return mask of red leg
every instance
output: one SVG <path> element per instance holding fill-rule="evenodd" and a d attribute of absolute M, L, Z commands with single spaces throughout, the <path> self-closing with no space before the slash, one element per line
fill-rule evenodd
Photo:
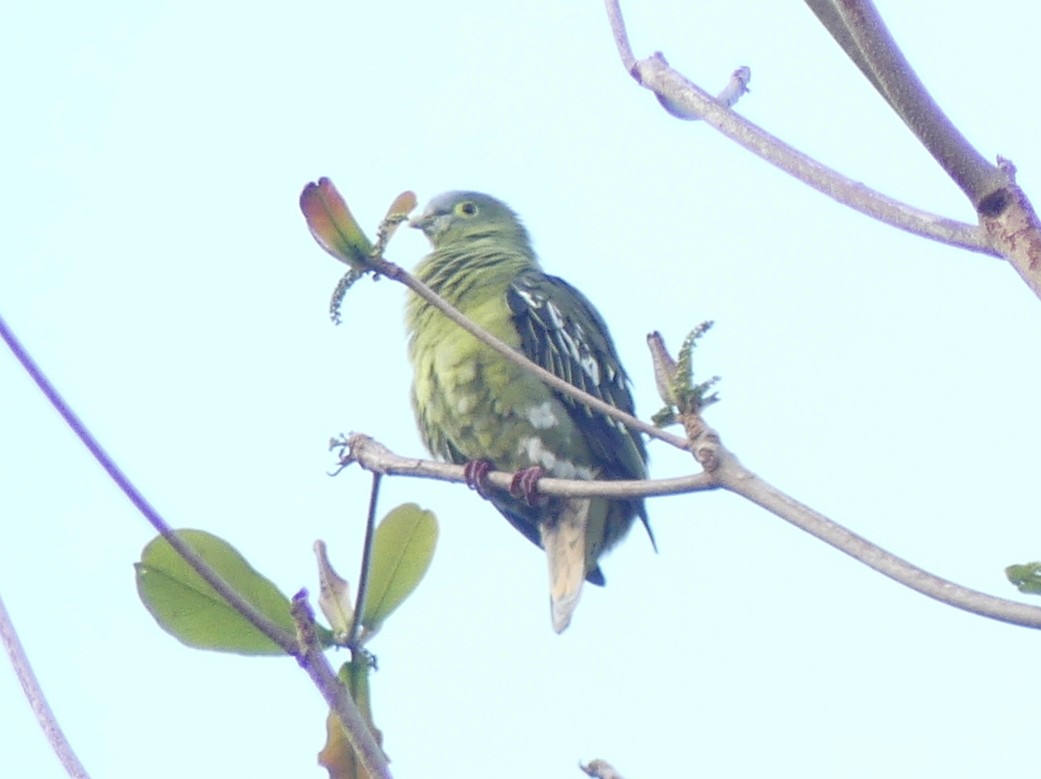
<path fill-rule="evenodd" d="M 516 472 L 511 480 L 510 492 L 513 496 L 522 498 L 530 505 L 537 505 L 541 498 L 538 492 L 538 482 L 546 473 L 542 466 L 535 465 Z"/>
<path fill-rule="evenodd" d="M 490 462 L 486 460 L 470 460 L 464 466 L 464 477 L 467 485 L 485 499 L 489 498 L 489 488 L 486 480 L 488 473 L 492 471 L 492 466 Z"/>

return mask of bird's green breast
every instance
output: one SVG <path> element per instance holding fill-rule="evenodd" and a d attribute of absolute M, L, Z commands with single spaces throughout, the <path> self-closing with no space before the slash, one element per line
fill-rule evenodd
<path fill-rule="evenodd" d="M 551 390 L 529 372 L 516 366 L 463 330 L 416 295 L 411 295 L 406 314 L 414 376 L 412 395 L 415 415 L 426 446 L 436 455 L 455 462 L 481 459 L 491 461 L 498 469 L 515 470 L 540 464 L 551 474 L 569 478 L 594 476 L 593 457 L 567 411 Z M 458 251 L 437 250 L 419 265 L 416 275 L 476 323 L 512 347 L 519 349 L 521 342 L 506 301 L 506 290 L 516 274 L 534 264 L 527 256 L 497 253 L 493 261 L 481 262 L 481 256 L 470 257 Z"/>

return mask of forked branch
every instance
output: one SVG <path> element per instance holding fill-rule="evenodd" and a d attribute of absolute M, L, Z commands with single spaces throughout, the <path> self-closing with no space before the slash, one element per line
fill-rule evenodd
<path fill-rule="evenodd" d="M 960 248 L 1007 259 L 1033 293 L 1041 299 L 1041 222 L 1024 192 L 1015 184 L 1008 165 L 992 165 L 968 143 L 927 92 L 889 33 L 871 0 L 805 0 L 843 49 L 968 198 L 978 217 L 979 226 L 948 219 L 902 203 L 849 179 L 796 150 L 745 119 L 671 68 L 660 52 L 638 61 L 632 52 L 618 0 L 604 1 L 621 62 L 637 83 L 652 91 L 669 112 L 687 119 L 695 115 L 758 156 L 837 201 L 899 229 Z"/>
<path fill-rule="evenodd" d="M 905 231 L 960 248 L 995 256 L 1001 256 L 978 226 L 953 220 L 925 211 L 891 198 L 843 175 L 795 149 L 743 117 L 707 93 L 670 66 L 660 52 L 638 61 L 632 54 L 618 0 L 604 0 L 622 63 L 637 83 L 653 92 L 665 104 L 678 108 L 688 115 L 698 115 L 708 124 L 756 155 L 831 198 L 860 212 Z"/>

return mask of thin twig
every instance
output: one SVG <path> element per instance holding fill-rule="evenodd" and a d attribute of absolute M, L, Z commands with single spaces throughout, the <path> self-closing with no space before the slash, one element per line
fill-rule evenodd
<path fill-rule="evenodd" d="M 751 72 L 749 66 L 741 66 L 733 71 L 727 83 L 724 87 L 715 97 L 719 102 L 728 107 L 733 107 L 743 95 L 748 92 L 748 84 L 751 78 Z"/>
<path fill-rule="evenodd" d="M 723 487 L 767 510 L 860 562 L 905 586 L 947 605 L 1002 622 L 1036 629 L 1041 628 L 1041 608 L 979 592 L 934 575 L 885 550 L 781 492 L 740 465 L 735 458 L 725 456 L 716 473 Z"/>
<path fill-rule="evenodd" d="M 662 56 L 658 55 L 637 62 L 642 84 L 656 93 L 663 93 L 673 102 L 689 105 L 690 110 L 702 112 L 704 121 L 761 158 L 840 203 L 902 230 L 956 247 L 991 255 L 998 256 L 977 226 L 945 218 L 888 197 L 864 184 L 848 178 L 788 145 L 719 103 L 668 65 Z"/>
<path fill-rule="evenodd" d="M 298 658 L 328 703 L 339 712 L 342 707 L 347 716 L 340 719 L 345 723 L 364 722 L 354 702 L 323 654 L 302 661 L 297 639 L 257 610 L 182 541 L 116 464 L 52 385 L 0 316 L 0 336 L 59 413 L 99 463 L 147 520 L 194 570 L 232 607 L 267 637 L 289 654 Z M 361 744 L 359 755 L 382 753 L 369 728 L 365 726 L 360 730 L 348 732 L 348 738 Z M 379 761 L 367 767 L 373 777 L 390 777 L 384 756 L 382 770 Z"/>
<path fill-rule="evenodd" d="M 635 68 L 636 61 L 628 39 L 627 30 L 618 0 L 605 0 L 606 9 L 615 42 L 623 65 L 628 73 L 634 77 L 638 78 Z"/>
<path fill-rule="evenodd" d="M 3 602 L 0 597 L 0 638 L 6 649 L 13 667 L 25 694 L 49 743 L 69 775 L 75 779 L 89 779 L 89 775 L 79 760 L 52 711 L 21 644 L 14 626 Z"/>
<path fill-rule="evenodd" d="M 382 474 L 380 471 L 372 471 L 372 483 L 366 523 L 366 529 L 353 618 L 346 644 L 353 651 L 357 642 L 362 626 L 362 617 L 368 589 L 369 577 L 371 566 L 372 552 L 379 492 Z"/>
<path fill-rule="evenodd" d="M 598 496 L 614 498 L 644 497 L 674 495 L 714 489 L 720 485 L 709 474 L 700 473 L 687 476 L 665 479 L 619 480 L 571 480 L 545 476 L 538 480 L 538 493 L 559 497 L 585 497 Z M 341 455 L 341 466 L 356 462 L 364 469 L 373 473 L 431 479 L 449 482 L 467 482 L 464 466 L 400 456 L 369 436 L 355 432 L 348 439 L 336 442 L 346 450 Z M 488 484 L 504 491 L 510 490 L 515 473 L 492 470 L 487 477 Z"/>
<path fill-rule="evenodd" d="M 623 16 L 618 0 L 605 0 L 605 6 L 614 39 L 623 65 L 632 77 L 640 83 L 640 77 L 636 64 L 636 60 L 631 48 Z M 746 66 L 741 66 L 733 71 L 725 87 L 717 94 L 716 100 L 731 108 L 748 90 L 747 86 L 751 76 L 751 70 Z M 665 95 L 658 94 L 659 103 L 671 114 L 685 120 L 699 120 L 703 118 L 698 111 L 689 111 L 684 105 L 672 103 Z"/>
<path fill-rule="evenodd" d="M 728 108 L 733 107 L 743 95 L 748 92 L 748 86 L 751 76 L 751 70 L 746 66 L 742 66 L 733 71 L 726 85 L 715 97 L 716 101 Z M 665 95 L 660 94 L 656 95 L 660 104 L 673 116 L 688 121 L 698 121 L 704 118 L 698 111 L 690 111 L 688 107 L 682 104 L 674 103 Z"/>
<path fill-rule="evenodd" d="M 678 414 L 690 442 L 689 450 L 704 470 L 703 474 L 715 484 L 754 503 L 877 571 L 914 590 L 944 603 L 976 614 L 1012 624 L 1041 629 L 1041 608 L 981 593 L 933 575 L 859 536 L 773 487 L 748 470 L 722 443 L 719 434 L 703 420 L 696 404 L 691 411 L 679 410 Z M 655 362 L 666 373 L 676 374 L 675 362 L 657 338 Z M 667 386 L 663 398 L 668 403 L 672 393 Z"/>
<path fill-rule="evenodd" d="M 273 642 L 291 655 L 296 646 L 293 636 L 262 614 L 218 574 L 187 544 L 183 541 L 123 472 L 49 381 L 0 316 L 0 335 L 40 389 L 97 461 L 150 524 L 205 581 L 230 605 Z"/>
<path fill-rule="evenodd" d="M 718 434 L 698 418 L 686 420 L 692 437 L 690 447 L 705 471 L 690 476 L 671 479 L 627 481 L 583 481 L 544 477 L 538 481 L 538 491 L 546 495 L 575 497 L 602 496 L 614 498 L 670 495 L 722 488 L 749 500 L 869 567 L 912 589 L 945 604 L 996 620 L 1032 628 L 1041 628 L 1041 608 L 981 593 L 932 574 L 874 544 L 776 489 L 747 469 L 721 444 Z M 385 474 L 437 479 L 456 482 L 465 480 L 462 466 L 398 456 L 378 442 L 363 434 L 353 434 L 348 441 L 350 451 L 346 459 L 360 464 L 363 468 Z M 498 489 L 509 490 L 512 473 L 491 472 L 487 482 Z"/>

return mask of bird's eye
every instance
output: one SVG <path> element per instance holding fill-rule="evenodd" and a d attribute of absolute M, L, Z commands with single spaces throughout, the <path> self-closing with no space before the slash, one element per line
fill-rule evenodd
<path fill-rule="evenodd" d="M 456 212 L 461 215 L 472 216 L 476 214 L 478 210 L 476 204 L 471 201 L 465 201 L 456 205 Z"/>

